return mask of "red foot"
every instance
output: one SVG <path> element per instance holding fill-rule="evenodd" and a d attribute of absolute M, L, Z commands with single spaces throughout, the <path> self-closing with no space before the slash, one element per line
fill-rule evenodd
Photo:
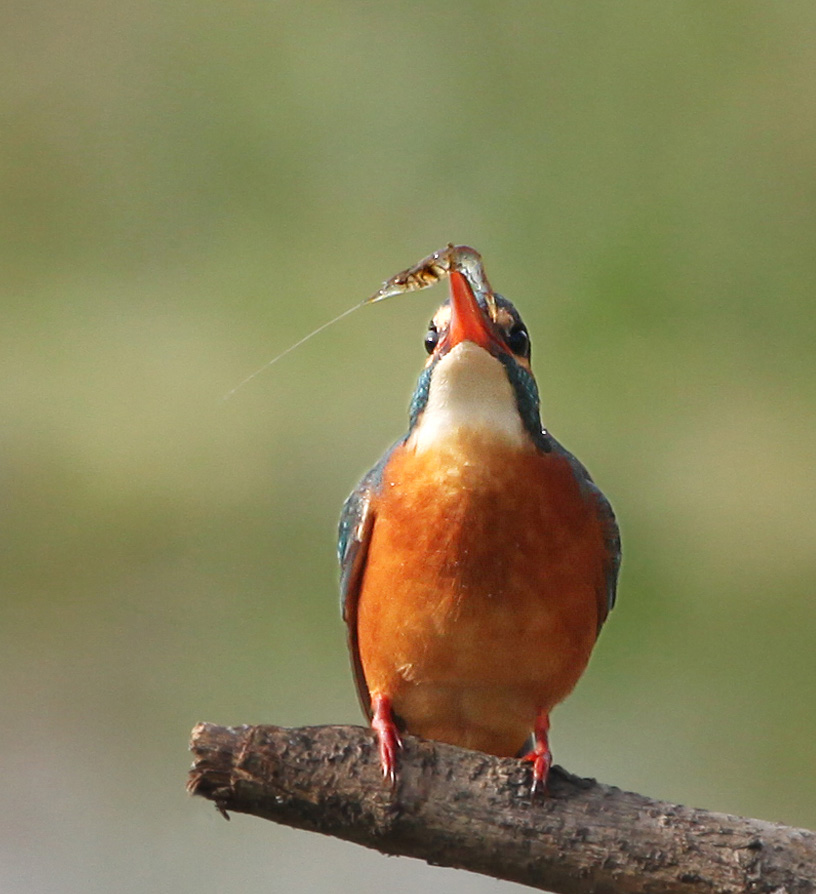
<path fill-rule="evenodd" d="M 392 786 L 395 784 L 397 755 L 402 746 L 402 741 L 394 721 L 390 699 L 386 696 L 373 696 L 371 701 L 372 713 L 371 727 L 377 735 L 380 761 L 384 777 L 389 780 Z"/>
<path fill-rule="evenodd" d="M 535 795 L 539 790 L 546 795 L 546 783 L 549 771 L 552 764 L 552 756 L 548 745 L 549 718 L 547 714 L 540 714 L 537 718 L 534 731 L 535 739 L 535 749 L 522 758 L 522 760 L 533 763 L 533 778 L 531 788 L 531 795 Z"/>

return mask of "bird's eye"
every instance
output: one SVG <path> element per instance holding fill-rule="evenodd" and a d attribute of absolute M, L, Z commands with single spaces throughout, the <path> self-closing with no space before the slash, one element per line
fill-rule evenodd
<path fill-rule="evenodd" d="M 530 350 L 530 342 L 529 335 L 523 324 L 517 323 L 509 332 L 506 338 L 506 342 L 511 351 L 517 356 L 528 357 Z"/>
<path fill-rule="evenodd" d="M 424 339 L 424 345 L 428 354 L 431 354 L 436 349 L 439 339 L 439 334 L 435 327 L 432 323 Z"/>

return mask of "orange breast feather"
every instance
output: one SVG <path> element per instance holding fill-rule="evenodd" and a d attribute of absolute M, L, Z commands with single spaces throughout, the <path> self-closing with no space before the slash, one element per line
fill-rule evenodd
<path fill-rule="evenodd" d="M 546 712 L 568 694 L 584 671 L 606 610 L 604 535 L 593 495 L 582 490 L 567 460 L 557 453 L 543 454 L 532 448 L 509 452 L 470 437 L 418 454 L 403 446 L 393 452 L 372 505 L 375 518 L 359 595 L 357 629 L 360 658 L 369 693 L 387 696 L 410 733 L 504 756 L 513 756 L 522 748 L 539 712 Z"/>

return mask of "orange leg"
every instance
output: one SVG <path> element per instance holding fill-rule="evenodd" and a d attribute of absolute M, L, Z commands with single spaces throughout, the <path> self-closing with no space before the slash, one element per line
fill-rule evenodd
<path fill-rule="evenodd" d="M 371 726 L 377 736 L 380 761 L 384 777 L 390 781 L 393 787 L 396 779 L 396 763 L 398 753 L 402 746 L 402 741 L 393 717 L 390 697 L 380 695 L 374 695 L 371 700 L 372 715 Z"/>
<path fill-rule="evenodd" d="M 534 729 L 535 745 L 534 750 L 524 756 L 523 760 L 533 763 L 533 779 L 530 793 L 534 796 L 538 790 L 546 794 L 546 780 L 553 761 L 548 742 L 549 722 L 548 714 L 540 713 L 537 718 Z"/>

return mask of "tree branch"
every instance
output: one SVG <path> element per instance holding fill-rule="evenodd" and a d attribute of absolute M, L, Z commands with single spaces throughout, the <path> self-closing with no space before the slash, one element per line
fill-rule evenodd
<path fill-rule="evenodd" d="M 395 791 L 382 778 L 371 732 L 357 727 L 317 727 L 290 729 L 268 726 L 223 727 L 201 723 L 193 730 L 190 748 L 195 756 L 188 785 L 189 792 L 211 799 L 226 817 L 228 810 L 251 814 L 295 827 L 332 835 L 387 853 L 421 858 L 432 864 L 460 868 L 562 894 L 802 894 L 816 892 L 816 834 L 808 831 L 661 802 L 552 769 L 548 796 L 531 798 L 529 765 L 406 736 Z"/>

